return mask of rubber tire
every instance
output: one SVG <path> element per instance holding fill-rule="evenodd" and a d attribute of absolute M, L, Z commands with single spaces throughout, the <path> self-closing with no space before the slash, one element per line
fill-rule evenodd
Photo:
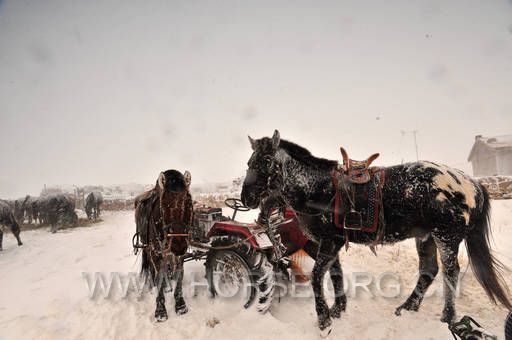
<path fill-rule="evenodd" d="M 247 241 L 237 247 L 227 250 L 210 250 L 207 255 L 205 266 L 206 266 L 206 276 L 210 293 L 214 298 L 217 294 L 213 282 L 213 272 L 214 262 L 216 258 L 220 257 L 223 253 L 228 252 L 236 254 L 239 259 L 252 275 L 250 277 L 252 286 L 249 298 L 244 305 L 246 309 L 252 306 L 256 300 L 256 307 L 257 311 L 263 314 L 269 310 L 272 304 L 276 281 L 275 273 L 272 265 L 264 252 L 254 249 Z M 212 242 L 212 247 L 229 245 L 239 242 L 241 238 L 234 236 L 222 236 Z"/>

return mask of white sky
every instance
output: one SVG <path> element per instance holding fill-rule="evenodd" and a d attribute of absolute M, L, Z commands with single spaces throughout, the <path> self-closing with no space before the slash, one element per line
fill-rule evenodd
<path fill-rule="evenodd" d="M 420 158 L 442 162 L 471 172 L 466 159 L 476 135 L 512 134 L 512 1 L 498 1 L 244 1 L 0 1 L 0 197 L 15 197 L 39 192 L 43 184 L 113 184 L 130 182 L 153 183 L 162 169 L 191 170 L 194 182 L 226 181 L 243 174 L 251 152 L 246 136 L 270 136 L 276 127 L 283 137 L 308 148 L 317 156 L 339 159 L 338 146 L 343 144 L 353 158 L 363 158 L 376 151 L 381 152 L 380 164 L 388 165 L 416 159 L 411 134 L 402 137 L 400 131 L 417 129 Z"/>

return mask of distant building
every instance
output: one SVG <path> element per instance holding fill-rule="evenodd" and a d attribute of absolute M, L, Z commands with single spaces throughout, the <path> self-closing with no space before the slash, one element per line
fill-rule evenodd
<path fill-rule="evenodd" d="M 512 135 L 489 137 L 484 137 L 479 135 L 475 137 L 474 144 L 468 157 L 468 161 L 472 163 L 473 172 L 474 176 L 494 176 L 498 175 L 507 176 L 507 175 L 512 176 Z"/>

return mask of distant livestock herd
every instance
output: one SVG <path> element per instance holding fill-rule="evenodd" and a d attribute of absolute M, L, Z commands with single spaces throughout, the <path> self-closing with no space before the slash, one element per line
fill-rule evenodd
<path fill-rule="evenodd" d="M 75 211 L 75 200 L 73 196 L 61 194 L 55 194 L 39 197 L 35 197 L 27 195 L 25 198 L 14 200 L 0 200 L 0 226 L 9 227 L 18 240 L 18 244 L 21 245 L 21 241 L 19 238 L 19 226 L 23 224 L 44 225 L 49 225 L 52 233 L 56 232 L 59 226 L 78 226 L 78 217 Z M 90 192 L 85 199 L 85 209 L 88 219 L 97 219 L 100 215 L 100 207 L 104 200 L 100 192 Z M 0 227 L 0 251 L 2 248 L 2 238 L 3 234 Z"/>

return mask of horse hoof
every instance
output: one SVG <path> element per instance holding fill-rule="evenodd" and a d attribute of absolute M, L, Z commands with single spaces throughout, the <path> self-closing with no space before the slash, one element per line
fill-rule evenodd
<path fill-rule="evenodd" d="M 445 315 L 443 312 L 443 315 L 440 320 L 441 322 L 449 324 L 449 325 L 452 324 L 455 318 L 455 316 L 453 315 Z"/>
<path fill-rule="evenodd" d="M 167 320 L 168 318 L 167 313 L 162 313 L 158 315 L 155 315 L 155 318 L 156 322 L 163 322 Z"/>
<path fill-rule="evenodd" d="M 163 308 L 158 308 L 155 312 L 155 320 L 158 322 L 162 322 L 167 320 L 168 319 L 168 315 L 166 310 L 164 306 Z"/>
<path fill-rule="evenodd" d="M 332 321 L 330 317 L 328 317 L 323 320 L 324 321 L 319 320 L 320 336 L 323 338 L 327 337 L 331 332 L 332 330 Z"/>
<path fill-rule="evenodd" d="M 156 322 L 163 322 L 167 320 L 169 318 L 166 316 L 157 316 L 159 317 L 155 317 Z"/>
<path fill-rule="evenodd" d="M 400 316 L 403 309 L 408 311 L 417 312 L 419 309 L 419 304 L 406 302 L 400 306 L 395 310 L 395 314 L 396 316 Z"/>
<path fill-rule="evenodd" d="M 19 245 L 17 246 L 22 246 L 24 244 L 21 242 L 17 244 Z"/>
<path fill-rule="evenodd" d="M 442 316 L 440 320 L 440 321 L 444 323 L 451 324 L 454 322 L 455 316 L 455 309 L 453 308 L 446 308 L 444 309 L 443 310 Z"/>
<path fill-rule="evenodd" d="M 330 325 L 325 328 L 320 330 L 320 336 L 321 338 L 325 338 L 329 336 L 332 331 L 332 325 Z"/>
<path fill-rule="evenodd" d="M 178 307 L 177 306 L 175 311 L 177 315 L 182 315 L 187 313 L 188 311 L 188 307 L 185 305 L 182 306 Z"/>

